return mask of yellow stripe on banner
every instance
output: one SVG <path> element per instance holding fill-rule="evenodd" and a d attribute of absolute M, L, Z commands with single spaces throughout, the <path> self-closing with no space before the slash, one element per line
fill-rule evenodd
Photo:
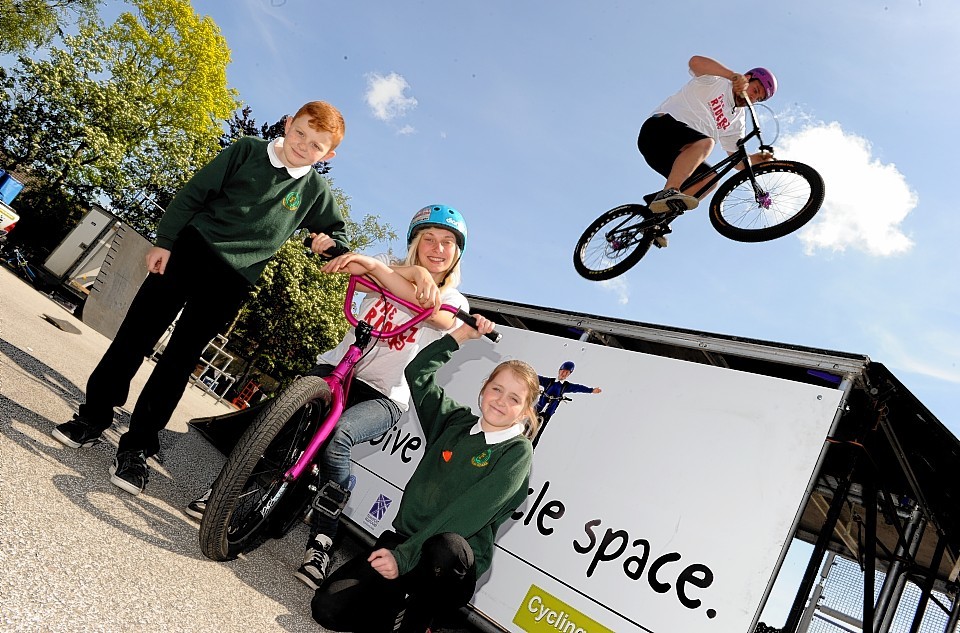
<path fill-rule="evenodd" d="M 532 584 L 523 602 L 514 617 L 513 622 L 528 633 L 614 633 L 607 628 L 536 586 Z"/>

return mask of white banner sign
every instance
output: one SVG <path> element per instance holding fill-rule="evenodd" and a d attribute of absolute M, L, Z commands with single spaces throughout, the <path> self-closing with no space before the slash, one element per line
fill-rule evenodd
<path fill-rule="evenodd" d="M 471 342 L 441 371 L 438 378 L 452 398 L 475 407 L 481 382 L 499 361 L 516 357 L 531 363 L 548 383 L 557 380 L 560 364 L 571 360 L 576 366 L 566 388 L 537 445 L 527 502 L 501 530 L 490 573 L 480 583 L 473 606 L 508 630 L 553 632 L 644 631 L 655 633 L 746 633 L 786 540 L 842 394 L 833 389 L 585 343 L 502 326 L 502 343 Z M 388 433 L 354 449 L 354 488 L 346 514 L 375 535 L 390 527 L 404 486 L 423 452 L 423 436 L 412 412 Z"/>

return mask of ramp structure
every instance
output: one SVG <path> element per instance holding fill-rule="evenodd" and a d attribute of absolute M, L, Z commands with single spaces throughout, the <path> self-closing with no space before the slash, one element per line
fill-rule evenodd
<path fill-rule="evenodd" d="M 681 329 L 471 296 L 471 307 L 499 324 L 561 338 L 815 385 L 833 385 L 844 394 L 777 564 L 779 570 L 792 538 L 814 545 L 786 623 L 771 626 L 758 620 L 776 577 L 771 578 L 759 605 L 743 605 L 755 612 L 750 632 L 844 631 L 957 633 L 960 616 L 958 581 L 960 562 L 960 441 L 882 364 L 860 355 Z M 829 571 L 842 565 L 845 580 L 841 590 L 835 581 L 831 592 L 857 607 L 844 609 L 828 606 L 823 588 L 829 584 Z M 740 526 L 730 523 L 713 528 L 736 540 Z M 737 501 L 738 490 L 729 490 L 731 503 Z"/>

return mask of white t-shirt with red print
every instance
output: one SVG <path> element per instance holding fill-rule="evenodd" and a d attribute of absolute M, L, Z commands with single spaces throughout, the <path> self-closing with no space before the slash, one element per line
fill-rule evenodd
<path fill-rule="evenodd" d="M 713 138 L 727 152 L 737 151 L 736 141 L 743 137 L 745 132 L 745 117 L 743 108 L 736 108 L 731 81 L 722 77 L 711 75 L 703 75 L 692 79 L 677 93 L 666 99 L 654 112 L 667 114 L 705 135 Z"/>
<path fill-rule="evenodd" d="M 410 390 L 404 375 L 405 367 L 423 347 L 459 326 L 461 322 L 457 319 L 453 327 L 442 331 L 426 321 L 414 326 L 399 336 L 375 341 L 357 365 L 355 376 L 395 402 L 403 412 L 409 409 Z M 357 315 L 359 319 L 371 324 L 376 330 L 393 329 L 411 319 L 413 315 L 406 308 L 385 300 L 382 296 L 370 293 L 361 302 Z M 352 327 L 337 347 L 321 354 L 318 358 L 318 362 L 336 365 L 344 356 L 349 347 L 356 339 Z M 469 312 L 468 300 L 457 289 L 449 288 L 441 292 L 441 302 Z"/>

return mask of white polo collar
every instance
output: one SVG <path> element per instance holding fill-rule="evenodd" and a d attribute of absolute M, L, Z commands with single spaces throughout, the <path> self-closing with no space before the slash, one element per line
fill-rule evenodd
<path fill-rule="evenodd" d="M 485 436 L 485 440 L 488 445 L 497 444 L 523 434 L 524 428 L 522 424 L 518 423 L 499 431 L 489 432 L 483 431 L 479 419 L 470 430 L 468 434 L 472 435 L 483 432 Z"/>
<path fill-rule="evenodd" d="M 277 168 L 285 168 L 289 175 L 298 179 L 307 174 L 314 167 L 310 166 L 306 166 L 294 168 L 287 167 L 279 157 L 276 149 L 282 148 L 284 139 L 281 137 L 273 141 L 269 142 L 267 148 L 268 157 L 272 165 Z"/>

